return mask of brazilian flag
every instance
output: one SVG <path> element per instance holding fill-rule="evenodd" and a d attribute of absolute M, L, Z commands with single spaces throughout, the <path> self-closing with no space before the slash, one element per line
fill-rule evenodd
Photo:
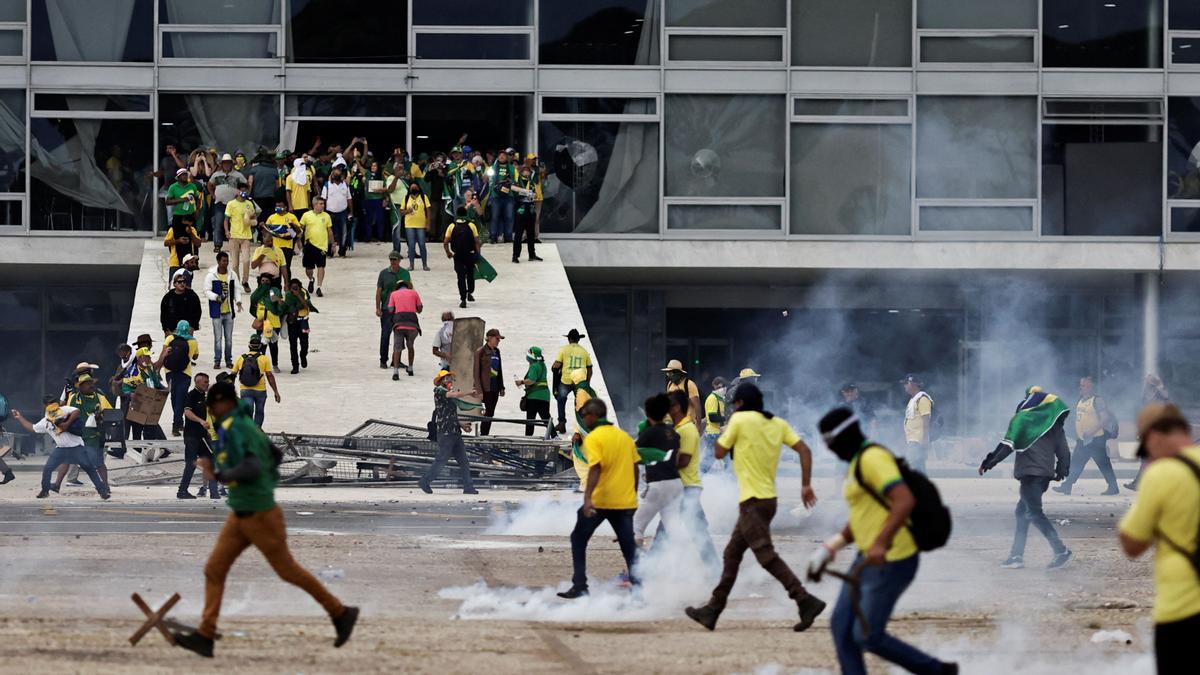
<path fill-rule="evenodd" d="M 494 281 L 498 275 L 495 269 L 482 255 L 478 255 L 476 264 L 474 270 L 474 276 L 476 280 L 484 280 L 490 283 Z"/>
<path fill-rule="evenodd" d="M 1008 426 L 1007 432 L 1002 442 L 1018 452 L 1026 450 L 1051 429 L 1061 419 L 1070 413 L 1067 405 L 1055 395 L 1044 392 L 1038 387 L 1031 387 L 1027 393 L 1027 397 L 1018 407 Z"/>

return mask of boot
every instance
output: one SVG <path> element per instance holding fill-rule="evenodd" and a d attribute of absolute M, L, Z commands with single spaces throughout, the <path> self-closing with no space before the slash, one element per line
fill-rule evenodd
<path fill-rule="evenodd" d="M 685 610 L 686 615 L 710 631 L 714 630 L 721 612 L 721 610 L 715 608 L 710 605 L 705 605 L 699 608 L 687 607 Z"/>
<path fill-rule="evenodd" d="M 800 620 L 792 629 L 797 632 L 802 632 L 806 630 L 811 626 L 815 619 L 826 607 L 826 603 L 808 593 L 806 596 L 797 602 Z"/>
<path fill-rule="evenodd" d="M 192 632 L 187 633 L 180 633 L 175 635 L 175 645 L 193 652 L 201 656 L 209 658 L 213 658 L 213 640 L 198 633 Z"/>
<path fill-rule="evenodd" d="M 356 623 L 359 613 L 358 607 L 350 606 L 345 606 L 342 614 L 332 620 L 337 635 L 334 646 L 339 647 L 343 646 L 350 638 Z"/>
<path fill-rule="evenodd" d="M 15 476 L 12 471 L 8 471 L 4 473 L 4 477 L 2 481 L 0 481 L 0 485 L 2 485 L 15 480 Z"/>

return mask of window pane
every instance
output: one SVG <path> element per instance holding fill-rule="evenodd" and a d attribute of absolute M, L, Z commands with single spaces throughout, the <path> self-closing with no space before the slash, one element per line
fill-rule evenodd
<path fill-rule="evenodd" d="M 658 233 L 659 176 L 658 171 L 659 124 L 653 123 L 597 122 L 543 122 L 539 126 L 539 159 L 546 166 L 547 176 L 543 185 L 542 228 L 547 232 L 606 233 Z"/>
<path fill-rule="evenodd" d="M 218 2 L 197 2 L 193 0 L 160 0 L 159 18 L 160 24 L 178 24 L 211 25 L 244 24 L 248 25 L 265 24 L 279 25 L 281 19 L 280 8 L 280 0 L 222 0 Z"/>
<path fill-rule="evenodd" d="M 199 147 L 215 147 L 222 153 L 242 153 L 252 161 L 260 145 L 272 151 L 279 145 L 279 119 L 278 96 L 273 94 L 159 94 L 160 145 L 173 144 L 183 154 Z M 168 184 L 174 171 L 164 171 L 163 185 Z"/>
<path fill-rule="evenodd" d="M 4 227 L 23 226 L 22 207 L 22 202 L 17 200 L 0 200 L 0 226 Z M 24 186 L 22 185 L 22 191 Z"/>
<path fill-rule="evenodd" d="M 0 21 L 7 22 L 26 22 L 26 0 L 0 0 Z"/>
<path fill-rule="evenodd" d="M 153 120 L 93 120 L 34 118 L 31 122 L 31 178 L 30 213 L 34 214 L 30 225 L 32 229 L 109 231 L 148 231 L 152 229 L 151 210 L 156 202 L 149 194 L 153 184 L 149 174 L 154 171 L 152 154 Z"/>
<path fill-rule="evenodd" d="M 9 400 L 11 407 L 22 410 L 38 410 L 46 391 L 43 385 L 42 336 L 39 307 L 38 322 L 34 330 L 0 330 L 0 367 L 5 376 L 4 394 Z M 10 430 L 20 425 L 10 422 L 9 426 Z M 62 378 L 66 373 L 57 375 Z M 39 438 L 37 447 L 41 447 Z"/>
<path fill-rule="evenodd" d="M 1032 64 L 1034 60 L 1034 38 L 1017 36 L 977 37 L 957 37 L 925 36 L 920 40 L 921 58 L 922 63 L 1027 63 Z"/>
<path fill-rule="evenodd" d="M 423 33 L 416 35 L 416 57 L 420 59 L 453 60 L 529 60 L 529 47 L 530 37 L 525 34 L 455 34 Z"/>
<path fill-rule="evenodd" d="M 779 36 L 689 35 L 674 35 L 669 38 L 668 59 L 674 61 L 716 61 L 781 62 L 783 58 L 783 38 Z"/>
<path fill-rule="evenodd" d="M 674 27 L 786 27 L 787 0 L 669 0 L 666 5 L 666 25 Z"/>
<path fill-rule="evenodd" d="M 4 330 L 27 327 L 40 328 L 42 320 L 41 299 L 41 293 L 37 291 L 0 290 L 0 315 L 5 317 L 3 324 Z"/>
<path fill-rule="evenodd" d="M 288 61 L 299 63 L 405 63 L 407 59 L 407 4 L 403 2 L 354 3 L 350 8 L 345 0 L 289 0 L 290 19 L 287 23 Z"/>
<path fill-rule="evenodd" d="M 1091 117 L 1114 118 L 1162 118 L 1162 99 L 1154 99 L 1044 99 L 1045 113 L 1046 117 Z"/>
<path fill-rule="evenodd" d="M 911 65 L 912 26 L 911 21 L 911 3 L 892 0 L 792 0 L 792 64 L 798 66 L 907 67 Z"/>
<path fill-rule="evenodd" d="M 781 230 L 781 208 L 773 205 L 671 205 L 668 209 L 668 229 L 676 230 Z"/>
<path fill-rule="evenodd" d="M 1046 67 L 1083 68 L 1162 68 L 1163 12 L 1162 0 L 1122 0 L 1110 2 L 1079 2 L 1075 0 L 1043 0 L 1043 62 Z"/>
<path fill-rule="evenodd" d="M 1068 125 L 1047 124 L 1043 126 L 1042 173 L 1042 233 L 1051 235 L 1158 236 L 1162 229 L 1162 127 L 1155 125 Z"/>
<path fill-rule="evenodd" d="M 999 2 L 992 0 L 918 0 L 918 29 L 1037 29 L 1038 0 L 1006 0 Z"/>
<path fill-rule="evenodd" d="M 286 96 L 286 114 L 290 116 L 313 117 L 407 117 L 407 104 L 406 97 L 402 95 L 334 95 L 301 94 Z"/>
<path fill-rule="evenodd" d="M 1200 208 L 1177 208 L 1171 208 L 1170 215 L 1171 231 L 1183 233 L 1200 233 Z"/>
<path fill-rule="evenodd" d="M 414 95 L 412 106 L 414 131 L 412 152 L 418 155 L 422 152 L 448 152 L 464 133 L 468 134 L 463 144 L 493 157 L 502 149 L 510 146 L 525 151 L 527 143 L 526 138 L 533 112 L 531 97 L 522 96 L 470 95 Z M 380 148 L 372 137 L 371 143 L 375 153 L 390 153 L 391 148 Z"/>
<path fill-rule="evenodd" d="M 1168 100 L 1168 110 L 1167 133 L 1168 137 L 1167 156 L 1168 179 L 1167 194 L 1169 199 L 1200 199 L 1200 98 L 1172 97 Z"/>
<path fill-rule="evenodd" d="M 1171 40 L 1172 59 L 1172 63 L 1177 64 L 1200 64 L 1200 38 L 1175 38 Z"/>
<path fill-rule="evenodd" d="M 24 90 L 0 90 L 0 192 L 25 193 L 25 158 L 26 110 Z M 19 224 L 19 215 L 18 220 L 9 224 Z"/>
<path fill-rule="evenodd" d="M 964 207 L 922 206 L 920 210 L 920 230 L 924 232 L 944 231 L 985 232 L 990 231 L 1033 232 L 1032 207 Z"/>
<path fill-rule="evenodd" d="M 1036 198 L 1036 166 L 1037 100 L 1032 97 L 930 97 L 918 98 L 917 115 L 917 196 L 927 198 Z"/>
<path fill-rule="evenodd" d="M 652 98 L 620 98 L 580 97 L 576 98 L 566 97 L 542 97 L 542 114 L 585 114 L 589 115 L 656 114 L 656 101 Z"/>
<path fill-rule="evenodd" d="M 541 64 L 617 65 L 659 65 L 659 22 L 662 0 L 574 0 L 567 2 L 560 0 L 539 0 L 538 32 L 540 37 L 539 60 Z"/>
<path fill-rule="evenodd" d="M 1170 5 L 1170 21 L 1169 26 L 1171 30 L 1200 30 L 1200 3 L 1174 0 Z"/>
<path fill-rule="evenodd" d="M 458 0 L 454 2 L 446 2 L 442 0 L 412 0 L 414 26 L 524 26 L 533 25 L 532 0 Z"/>
<path fill-rule="evenodd" d="M 154 8 L 152 0 L 109 0 L 105 2 L 80 2 L 73 0 L 32 0 L 32 61 L 84 62 L 151 62 L 153 58 L 154 34 L 153 20 Z"/>
<path fill-rule="evenodd" d="M 34 107 L 36 111 L 42 112 L 83 110 L 117 112 L 148 112 L 150 108 L 150 95 L 71 95 L 51 93 L 34 93 Z"/>
<path fill-rule="evenodd" d="M 794 104 L 793 114 L 797 116 L 890 116 L 903 117 L 908 115 L 908 101 L 901 99 L 795 99 Z"/>
<path fill-rule="evenodd" d="M 666 195 L 674 196 L 784 196 L 785 149 L 777 137 L 785 128 L 785 105 L 782 97 L 765 95 L 670 95 L 665 98 Z"/>
<path fill-rule="evenodd" d="M 197 32 L 167 32 L 162 34 L 162 58 L 215 59 L 266 59 L 278 57 L 278 34 L 274 32 L 268 33 L 253 33 L 231 32 L 219 33 Z"/>
<path fill-rule="evenodd" d="M 4 31 L 0 31 L 0 56 L 23 56 L 23 33 L 19 30 L 8 30 Z"/>
<path fill-rule="evenodd" d="M 906 235 L 911 232 L 910 192 L 911 178 L 911 129 L 908 125 L 830 124 L 793 124 L 791 130 L 791 208 L 790 231 L 794 234 L 835 234 Z"/>

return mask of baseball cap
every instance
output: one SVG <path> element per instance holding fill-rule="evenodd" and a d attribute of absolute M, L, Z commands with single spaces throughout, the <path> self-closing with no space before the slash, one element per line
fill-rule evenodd
<path fill-rule="evenodd" d="M 175 176 L 179 176 L 179 175 L 188 173 L 188 169 L 184 168 L 180 168 L 176 171 Z"/>
<path fill-rule="evenodd" d="M 393 250 L 389 253 L 388 258 L 390 260 L 400 260 L 404 257 L 398 250 Z"/>
<path fill-rule="evenodd" d="M 197 259 L 197 256 L 193 254 L 188 254 L 183 257 L 182 263 L 186 264 L 189 260 Z"/>
<path fill-rule="evenodd" d="M 433 380 L 435 386 L 440 384 L 446 377 L 453 377 L 454 373 L 450 370 L 442 369 L 435 376 Z"/>
<path fill-rule="evenodd" d="M 154 357 L 150 349 L 145 347 L 143 347 L 136 350 L 135 356 L 136 358 L 147 357 Z"/>
<path fill-rule="evenodd" d="M 89 374 L 82 374 L 76 379 L 78 385 L 84 382 L 90 381 L 94 381 L 94 378 Z"/>
<path fill-rule="evenodd" d="M 909 373 L 904 376 L 904 378 L 900 380 L 900 383 L 903 384 L 911 383 L 919 385 L 923 384 L 921 377 L 913 373 Z"/>
<path fill-rule="evenodd" d="M 233 157 L 228 153 L 226 153 L 221 156 L 220 161 L 222 162 L 229 161 L 233 161 Z"/>
<path fill-rule="evenodd" d="M 841 387 L 840 391 L 844 392 L 849 391 L 855 391 L 859 389 L 856 384 L 852 382 L 848 382 Z"/>
<path fill-rule="evenodd" d="M 762 377 L 759 373 L 755 371 L 751 368 L 743 368 L 739 373 L 738 378 Z"/>
<path fill-rule="evenodd" d="M 1190 423 L 1178 408 L 1173 404 L 1161 402 L 1150 403 L 1139 412 L 1136 422 L 1139 443 L 1136 455 L 1140 458 L 1146 458 L 1148 454 L 1143 441 L 1149 433 L 1157 428 L 1161 428 L 1165 426 L 1182 426 L 1190 429 Z"/>
<path fill-rule="evenodd" d="M 498 329 L 493 328 L 486 331 L 486 337 L 498 337 L 501 339 L 505 339 Z"/>
<path fill-rule="evenodd" d="M 663 372 L 678 371 L 682 372 L 686 374 L 686 370 L 684 370 L 682 362 L 677 359 L 673 359 L 668 362 L 666 367 L 660 370 Z"/>

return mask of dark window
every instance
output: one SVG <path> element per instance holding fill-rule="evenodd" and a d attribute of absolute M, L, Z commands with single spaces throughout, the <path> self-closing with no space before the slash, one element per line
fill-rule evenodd
<path fill-rule="evenodd" d="M 714 35 L 671 35 L 668 44 L 669 61 L 781 62 L 783 58 L 783 38 L 778 36 Z"/>
<path fill-rule="evenodd" d="M 654 114 L 656 109 L 656 101 L 652 98 L 647 98 L 555 97 L 547 96 L 542 99 L 542 114 L 582 114 L 593 115 Z"/>
<path fill-rule="evenodd" d="M 160 145 L 173 144 L 184 152 L 203 146 L 218 148 L 222 153 L 242 151 L 251 160 L 259 147 L 264 146 L 273 151 L 279 143 L 279 98 L 277 94 L 159 94 Z M 171 176 L 164 176 L 163 181 L 171 181 Z"/>
<path fill-rule="evenodd" d="M 161 59 L 177 58 L 186 59 L 273 59 L 279 57 L 278 32 L 272 31 L 259 33 L 239 32 L 218 33 L 206 32 L 186 32 L 172 31 L 162 33 Z"/>
<path fill-rule="evenodd" d="M 1200 200 L 1200 98 L 1173 97 L 1168 100 L 1167 157 L 1168 182 L 1167 189 L 1168 199 Z"/>
<path fill-rule="evenodd" d="M 159 0 L 159 23 L 164 24 L 219 25 L 235 24 L 252 25 L 279 24 L 281 19 L 280 8 L 280 0 L 221 0 L 217 2 L 198 2 L 194 0 Z"/>
<path fill-rule="evenodd" d="M 407 6 L 405 2 L 370 2 L 362 0 L 289 0 L 290 18 L 288 24 L 288 60 L 297 63 L 405 63 L 407 58 Z"/>
<path fill-rule="evenodd" d="M 287 106 L 286 111 L 288 116 L 313 117 L 407 117 L 407 103 L 405 95 L 334 95 L 300 94 L 287 97 Z"/>
<path fill-rule="evenodd" d="M 113 0 L 106 2 L 79 2 L 68 0 L 32 0 L 31 39 L 32 61 L 85 62 L 152 62 L 154 50 L 154 5 L 152 0 Z M 48 5 L 54 5 L 53 19 L 48 9 Z"/>
<path fill-rule="evenodd" d="M 786 103 L 782 97 L 766 95 L 699 95 L 668 95 L 664 100 L 666 195 L 671 196 L 727 197 L 784 196 L 785 147 L 777 138 L 786 128 Z"/>
<path fill-rule="evenodd" d="M 4 120 L 4 124 L 0 124 L 0 192 L 25 192 L 25 150 L 26 110 L 24 90 L 0 90 L 0 115 Z M 14 223 L 12 213 L 5 216 L 6 224 L 20 224 L 19 202 L 16 206 L 16 219 Z M 4 203 L 11 211 L 12 203 Z"/>
<path fill-rule="evenodd" d="M 908 101 L 903 99 L 794 99 L 793 114 L 797 116 L 864 116 L 903 117 L 908 115 Z"/>
<path fill-rule="evenodd" d="M 1178 65 L 1180 64 L 1195 65 L 1200 64 L 1200 38 L 1190 37 L 1180 37 L 1171 39 L 1171 62 Z"/>
<path fill-rule="evenodd" d="M 532 0 L 457 0 L 453 3 L 442 0 L 413 0 L 413 23 L 417 26 L 522 26 L 533 25 Z"/>
<path fill-rule="evenodd" d="M 103 95 L 71 95 L 55 93 L 34 93 L 34 109 L 41 112 L 82 110 L 114 112 L 148 112 L 150 108 L 150 95 L 123 95 L 119 94 Z"/>
<path fill-rule="evenodd" d="M 539 0 L 539 61 L 543 64 L 582 65 L 659 65 L 659 31 L 657 23 L 661 5 L 659 0 Z"/>
<path fill-rule="evenodd" d="M 1037 0 L 1004 0 L 998 2 L 994 0 L 918 0 L 917 27 L 923 29 L 1037 29 Z"/>
<path fill-rule="evenodd" d="M 439 60 L 512 60 L 526 61 L 530 59 L 530 37 L 526 34 L 502 34 L 484 33 L 480 34 L 458 33 L 423 33 L 416 36 L 415 56 L 420 59 Z"/>
<path fill-rule="evenodd" d="M 448 152 L 463 134 L 467 134 L 465 144 L 476 150 L 495 153 L 509 146 L 524 151 L 532 101 L 529 97 L 474 95 L 464 96 L 446 95 L 442 96 L 413 96 L 413 127 L 414 141 L 411 150 L 415 157 L 421 153 Z"/>
<path fill-rule="evenodd" d="M 1172 232 L 1183 233 L 1200 233 L 1200 208 L 1187 208 L 1178 207 L 1171 209 L 1171 214 L 1170 223 Z"/>
<path fill-rule="evenodd" d="M 0 5 L 0 21 L 7 22 L 26 22 L 26 4 L 25 0 L 4 0 Z"/>
<path fill-rule="evenodd" d="M 742 204 L 728 205 L 690 205 L 676 204 L 668 207 L 668 230 L 780 230 L 782 221 L 781 208 L 776 205 L 746 205 Z"/>
<path fill-rule="evenodd" d="M 912 2 L 889 0 L 792 0 L 791 30 L 792 65 L 824 67 L 907 67 L 911 65 L 912 25 Z"/>
<path fill-rule="evenodd" d="M 734 2 L 727 0 L 668 0 L 666 7 L 666 25 L 674 27 L 786 27 L 787 0 L 738 0 Z"/>
<path fill-rule="evenodd" d="M 1075 0 L 1045 0 L 1043 6 L 1043 64 L 1049 68 L 1162 68 L 1163 12 L 1162 0 L 1097 0 L 1086 2 Z"/>
<path fill-rule="evenodd" d="M 1159 236 L 1162 226 L 1162 128 L 1157 125 L 1072 125 L 1044 124 L 1043 129 L 1042 154 L 1042 233 L 1048 235 Z"/>
<path fill-rule="evenodd" d="M 1169 28 L 1172 30 L 1200 30 L 1200 3 L 1186 0 L 1174 0 L 1170 5 L 1170 19 Z"/>

